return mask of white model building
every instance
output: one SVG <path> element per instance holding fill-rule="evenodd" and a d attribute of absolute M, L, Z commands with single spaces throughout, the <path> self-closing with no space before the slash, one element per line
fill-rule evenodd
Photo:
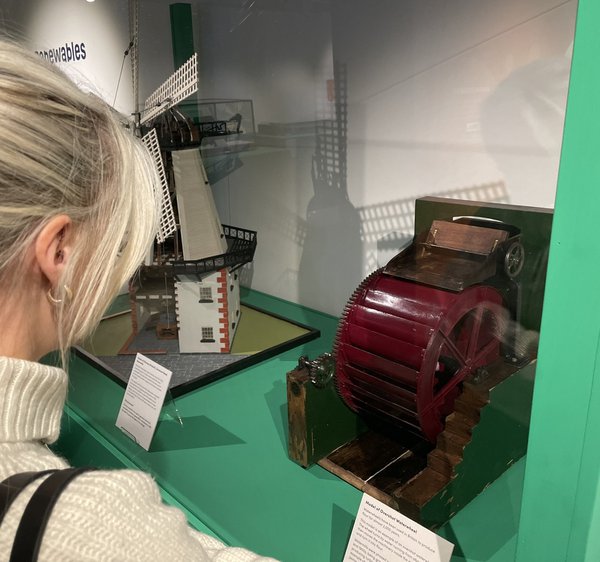
<path fill-rule="evenodd" d="M 240 311 L 238 276 L 225 268 L 203 276 L 177 275 L 175 284 L 176 313 L 180 353 L 215 352 L 229 353 L 238 323 Z M 226 241 L 216 209 L 210 186 L 202 161 L 199 148 L 172 151 L 173 169 L 179 217 L 183 254 L 185 260 L 197 260 L 223 254 L 227 251 Z"/>
<path fill-rule="evenodd" d="M 228 249 L 226 237 L 217 213 L 210 185 L 205 172 L 199 148 L 172 151 L 173 186 L 177 203 L 179 228 L 174 228 L 168 235 L 179 235 L 181 242 L 181 257 L 173 256 L 174 261 L 183 259 L 185 273 L 167 274 L 169 259 L 161 264 L 154 262 L 145 266 L 132 293 L 132 323 L 134 335 L 155 332 L 155 338 L 144 338 L 144 350 L 159 352 L 166 346 L 166 340 L 178 339 L 179 353 L 230 353 L 232 344 L 240 319 L 239 275 L 230 268 L 224 257 Z M 194 266 L 200 259 L 201 267 Z"/>
<path fill-rule="evenodd" d="M 236 274 L 223 269 L 200 279 L 180 275 L 175 283 L 177 325 L 179 336 L 179 348 L 181 353 L 193 352 L 198 353 L 216 352 L 229 353 L 239 320 L 240 312 L 239 287 Z"/>

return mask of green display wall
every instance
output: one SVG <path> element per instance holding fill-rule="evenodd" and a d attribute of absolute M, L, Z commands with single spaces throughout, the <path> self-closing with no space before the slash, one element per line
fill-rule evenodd
<path fill-rule="evenodd" d="M 600 250 L 596 233 L 600 208 L 600 80 L 598 61 L 600 56 L 600 36 L 597 25 L 600 21 L 600 3 L 596 0 L 580 0 L 579 4 L 556 203 L 543 314 L 540 346 L 516 558 L 520 562 L 543 561 L 600 561 L 600 536 L 597 531 L 600 521 L 598 487 L 600 463 L 600 366 L 598 359 L 600 336 Z"/>

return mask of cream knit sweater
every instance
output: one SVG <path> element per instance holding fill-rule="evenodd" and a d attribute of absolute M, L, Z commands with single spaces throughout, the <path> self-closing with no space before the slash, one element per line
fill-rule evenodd
<path fill-rule="evenodd" d="M 54 509 L 44 535 L 39 557 L 40 562 L 129 561 L 205 561 L 236 562 L 273 560 L 258 556 L 244 549 L 226 547 L 216 539 L 193 530 L 188 526 L 183 513 L 162 503 L 157 486 L 147 474 L 131 470 L 98 471 L 81 474 L 64 491 Z M 67 374 L 60 369 L 26 361 L 0 357 L 0 482 L 14 473 L 66 467 L 67 463 L 49 450 L 45 445 L 57 439 L 67 386 Z M 0 561 L 8 560 L 18 522 L 27 502 L 41 480 L 27 487 L 14 502 L 0 528 Z"/>

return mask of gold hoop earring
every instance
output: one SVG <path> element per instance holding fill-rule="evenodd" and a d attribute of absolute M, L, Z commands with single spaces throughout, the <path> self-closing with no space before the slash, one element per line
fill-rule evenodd
<path fill-rule="evenodd" d="M 49 289 L 46 294 L 47 298 L 51 304 L 56 305 L 62 304 L 64 300 L 68 301 L 71 300 L 73 295 L 71 289 L 66 285 L 64 285 L 63 288 L 65 296 L 65 299 L 57 299 L 52 295 L 52 289 Z"/>

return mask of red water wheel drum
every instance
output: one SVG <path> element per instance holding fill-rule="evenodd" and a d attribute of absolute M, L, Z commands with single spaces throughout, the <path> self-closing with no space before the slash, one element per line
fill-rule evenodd
<path fill-rule="evenodd" d="M 384 274 L 380 269 L 362 282 L 348 303 L 340 322 L 333 351 L 336 362 L 335 382 L 340 396 L 354 412 L 377 418 L 395 426 L 419 431 L 431 441 L 435 440 L 461 389 L 462 382 L 478 369 L 493 362 L 500 356 L 502 336 L 508 315 L 499 292 L 490 286 L 473 286 L 457 293 L 400 279 Z"/>

